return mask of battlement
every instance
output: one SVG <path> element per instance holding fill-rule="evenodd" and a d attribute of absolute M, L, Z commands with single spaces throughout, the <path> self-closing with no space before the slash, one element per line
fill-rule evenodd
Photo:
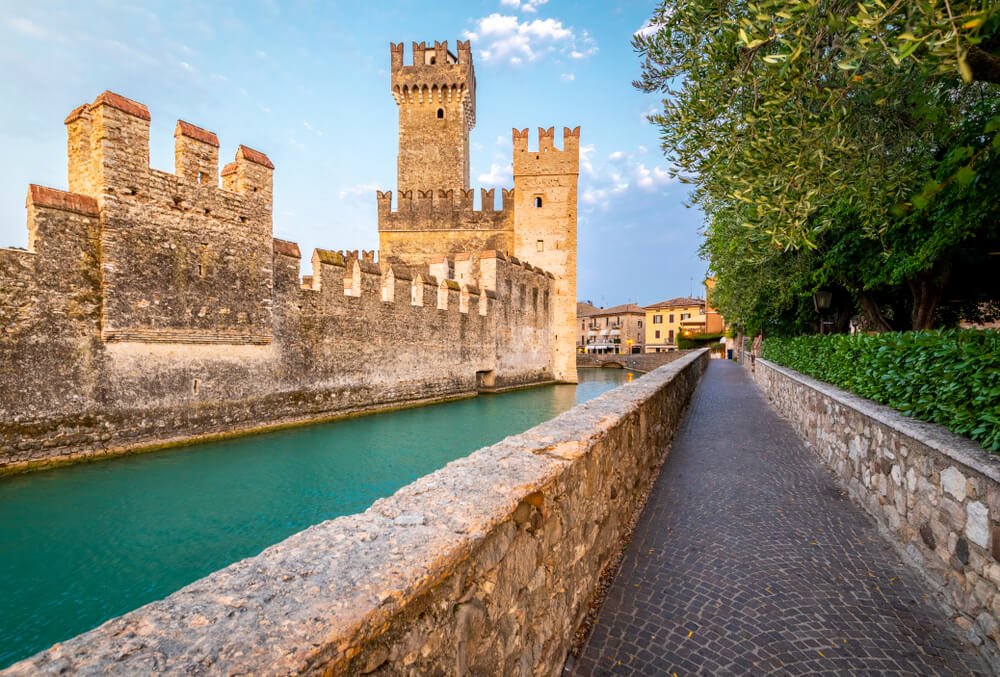
<path fill-rule="evenodd" d="M 392 191 L 377 191 L 379 230 L 414 230 L 497 229 L 512 216 L 514 200 L 514 190 L 501 188 L 501 207 L 496 209 L 496 189 L 481 188 L 481 209 L 474 209 L 474 190 L 417 190 L 415 198 L 412 191 L 399 191 L 396 210 L 392 211 Z"/>
<path fill-rule="evenodd" d="M 78 105 L 65 120 L 68 137 L 68 170 L 70 191 L 103 200 L 109 194 L 124 196 L 145 194 L 144 198 L 150 197 L 149 190 L 157 187 L 165 175 L 184 183 L 209 188 L 218 188 L 220 180 L 218 151 L 219 141 L 216 134 L 185 121 L 178 121 L 175 127 L 175 173 L 171 175 L 149 168 L 149 133 L 151 117 L 148 108 L 142 104 L 107 90 L 89 104 Z M 273 187 L 273 163 L 262 153 L 241 145 L 235 159 L 222 171 L 222 186 L 225 191 L 241 194 L 255 202 L 258 207 L 270 210 Z M 174 196 L 154 196 L 169 199 Z"/>
<path fill-rule="evenodd" d="M 529 132 L 527 128 L 522 130 L 512 129 L 514 175 L 570 174 L 579 174 L 580 126 L 571 129 L 564 126 L 563 135 L 563 148 L 559 149 L 555 147 L 554 128 L 538 128 L 538 149 L 533 151 L 529 149 Z"/>
<path fill-rule="evenodd" d="M 404 69 L 431 66 L 459 65 L 472 66 L 471 41 L 459 41 L 457 43 L 457 55 L 449 50 L 447 41 L 439 42 L 435 41 L 433 47 L 428 48 L 426 42 L 412 42 L 412 61 L 408 64 L 404 64 L 404 43 L 390 43 L 391 65 L 393 71 Z"/>
<path fill-rule="evenodd" d="M 475 127 L 475 78 L 469 41 L 459 41 L 457 56 L 448 50 L 448 42 L 435 42 L 434 48 L 428 48 L 424 42 L 413 43 L 413 61 L 408 65 L 404 65 L 403 44 L 390 44 L 391 62 L 391 92 L 398 105 L 408 104 L 415 105 L 425 104 L 452 103 L 462 104 L 469 128 Z"/>
<path fill-rule="evenodd" d="M 376 262 L 374 251 L 342 251 L 315 249 L 312 256 L 312 274 L 304 275 L 297 286 L 303 293 L 321 293 L 323 301 L 313 307 L 314 312 L 352 312 L 374 302 L 450 310 L 465 314 L 472 312 L 485 316 L 488 312 L 488 302 L 494 301 L 524 310 L 531 299 L 532 323 L 547 323 L 547 316 L 540 313 L 546 311 L 554 282 L 553 276 L 535 267 L 493 250 L 459 254 L 453 257 L 436 257 L 426 265 L 412 266 L 386 260 Z M 275 247 L 287 248 L 295 247 L 294 243 L 275 240 Z M 361 306 L 341 305 L 360 302 Z"/>

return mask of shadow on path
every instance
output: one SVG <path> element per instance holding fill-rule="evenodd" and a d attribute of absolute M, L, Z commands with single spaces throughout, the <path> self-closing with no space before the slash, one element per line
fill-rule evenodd
<path fill-rule="evenodd" d="M 582 653 L 568 669 L 573 675 L 808 674 L 989 674 L 979 655 L 959 638 L 953 625 L 931 602 L 921 584 L 878 533 L 871 519 L 842 493 L 833 478 L 763 398 L 737 364 L 713 359 L 697 390 Z"/>

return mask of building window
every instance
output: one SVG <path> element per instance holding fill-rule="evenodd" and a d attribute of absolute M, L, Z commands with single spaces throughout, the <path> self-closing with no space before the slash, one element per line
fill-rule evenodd
<path fill-rule="evenodd" d="M 663 316 L 661 315 L 654 315 L 653 318 L 653 324 L 662 324 L 663 320 Z M 672 315 L 671 317 L 671 322 L 672 320 Z"/>
<path fill-rule="evenodd" d="M 536 245 L 536 251 L 539 252 L 543 252 L 544 250 L 544 241 L 542 240 L 537 240 Z"/>
<path fill-rule="evenodd" d="M 534 207 L 537 208 L 541 208 L 542 206 L 542 197 L 540 196 L 535 196 L 534 199 Z"/>
<path fill-rule="evenodd" d="M 643 322 L 642 320 L 638 320 L 638 328 L 642 328 L 643 326 Z"/>
<path fill-rule="evenodd" d="M 444 117 L 444 109 L 440 107 L 437 111 L 437 118 L 439 119 L 443 119 Z"/>
<path fill-rule="evenodd" d="M 668 341 L 672 343 L 674 342 L 674 330 L 669 330 L 668 333 Z"/>
<path fill-rule="evenodd" d="M 670 314 L 669 317 L 669 323 L 674 323 L 675 319 L 673 314 Z"/>
<path fill-rule="evenodd" d="M 655 330 L 655 338 L 658 339 L 661 337 L 661 334 L 660 330 Z"/>

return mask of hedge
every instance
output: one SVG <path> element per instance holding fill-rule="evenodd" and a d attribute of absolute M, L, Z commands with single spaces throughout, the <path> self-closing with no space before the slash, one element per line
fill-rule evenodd
<path fill-rule="evenodd" d="M 1000 451 L 1000 330 L 947 330 L 895 333 L 844 335 L 817 335 L 792 338 L 767 338 L 763 343 L 764 358 L 896 409 L 908 416 L 942 425 L 957 434 L 973 439 L 990 451 Z"/>
<path fill-rule="evenodd" d="M 709 347 L 712 351 L 724 352 L 726 346 L 718 340 L 725 335 L 720 332 L 718 333 L 697 333 L 686 336 L 682 335 L 678 337 L 677 344 L 679 349 L 690 349 L 694 348 Z"/>

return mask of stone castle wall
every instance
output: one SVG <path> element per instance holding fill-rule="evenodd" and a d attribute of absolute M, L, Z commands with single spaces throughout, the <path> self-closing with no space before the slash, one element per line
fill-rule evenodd
<path fill-rule="evenodd" d="M 311 275 L 300 278 L 300 253 L 296 244 L 273 239 L 271 229 L 272 163 L 263 153 L 241 146 L 233 163 L 218 172 L 218 140 L 212 133 L 181 121 L 176 129 L 176 175 L 148 167 L 149 113 L 143 105 L 107 92 L 68 117 L 70 193 L 32 185 L 27 198 L 29 249 L 0 251 L 0 472 L 292 421 L 313 420 L 354 411 L 474 393 L 478 383 L 501 387 L 551 380 L 549 301 L 553 276 L 494 250 L 436 259 L 429 267 L 376 262 L 372 253 L 314 251 Z"/>
<path fill-rule="evenodd" d="M 366 512 L 324 522 L 154 602 L 8 668 L 9 675 L 194 673 L 217 674 L 484 674 L 559 675 L 576 631 L 586 615 L 602 572 L 618 553 L 625 530 L 653 479 L 708 359 L 704 350 L 689 354 L 645 376 L 518 435 L 459 459 L 374 504 Z"/>
<path fill-rule="evenodd" d="M 1000 461 L 970 440 L 961 438 L 936 425 L 910 419 L 893 410 L 758 358 L 753 366 L 753 377 L 779 412 L 787 418 L 853 496 L 891 536 L 911 564 L 917 567 L 940 593 L 940 599 L 974 644 L 981 646 L 995 668 L 1000 667 L 1000 626 L 997 621 L 1000 616 Z"/>

